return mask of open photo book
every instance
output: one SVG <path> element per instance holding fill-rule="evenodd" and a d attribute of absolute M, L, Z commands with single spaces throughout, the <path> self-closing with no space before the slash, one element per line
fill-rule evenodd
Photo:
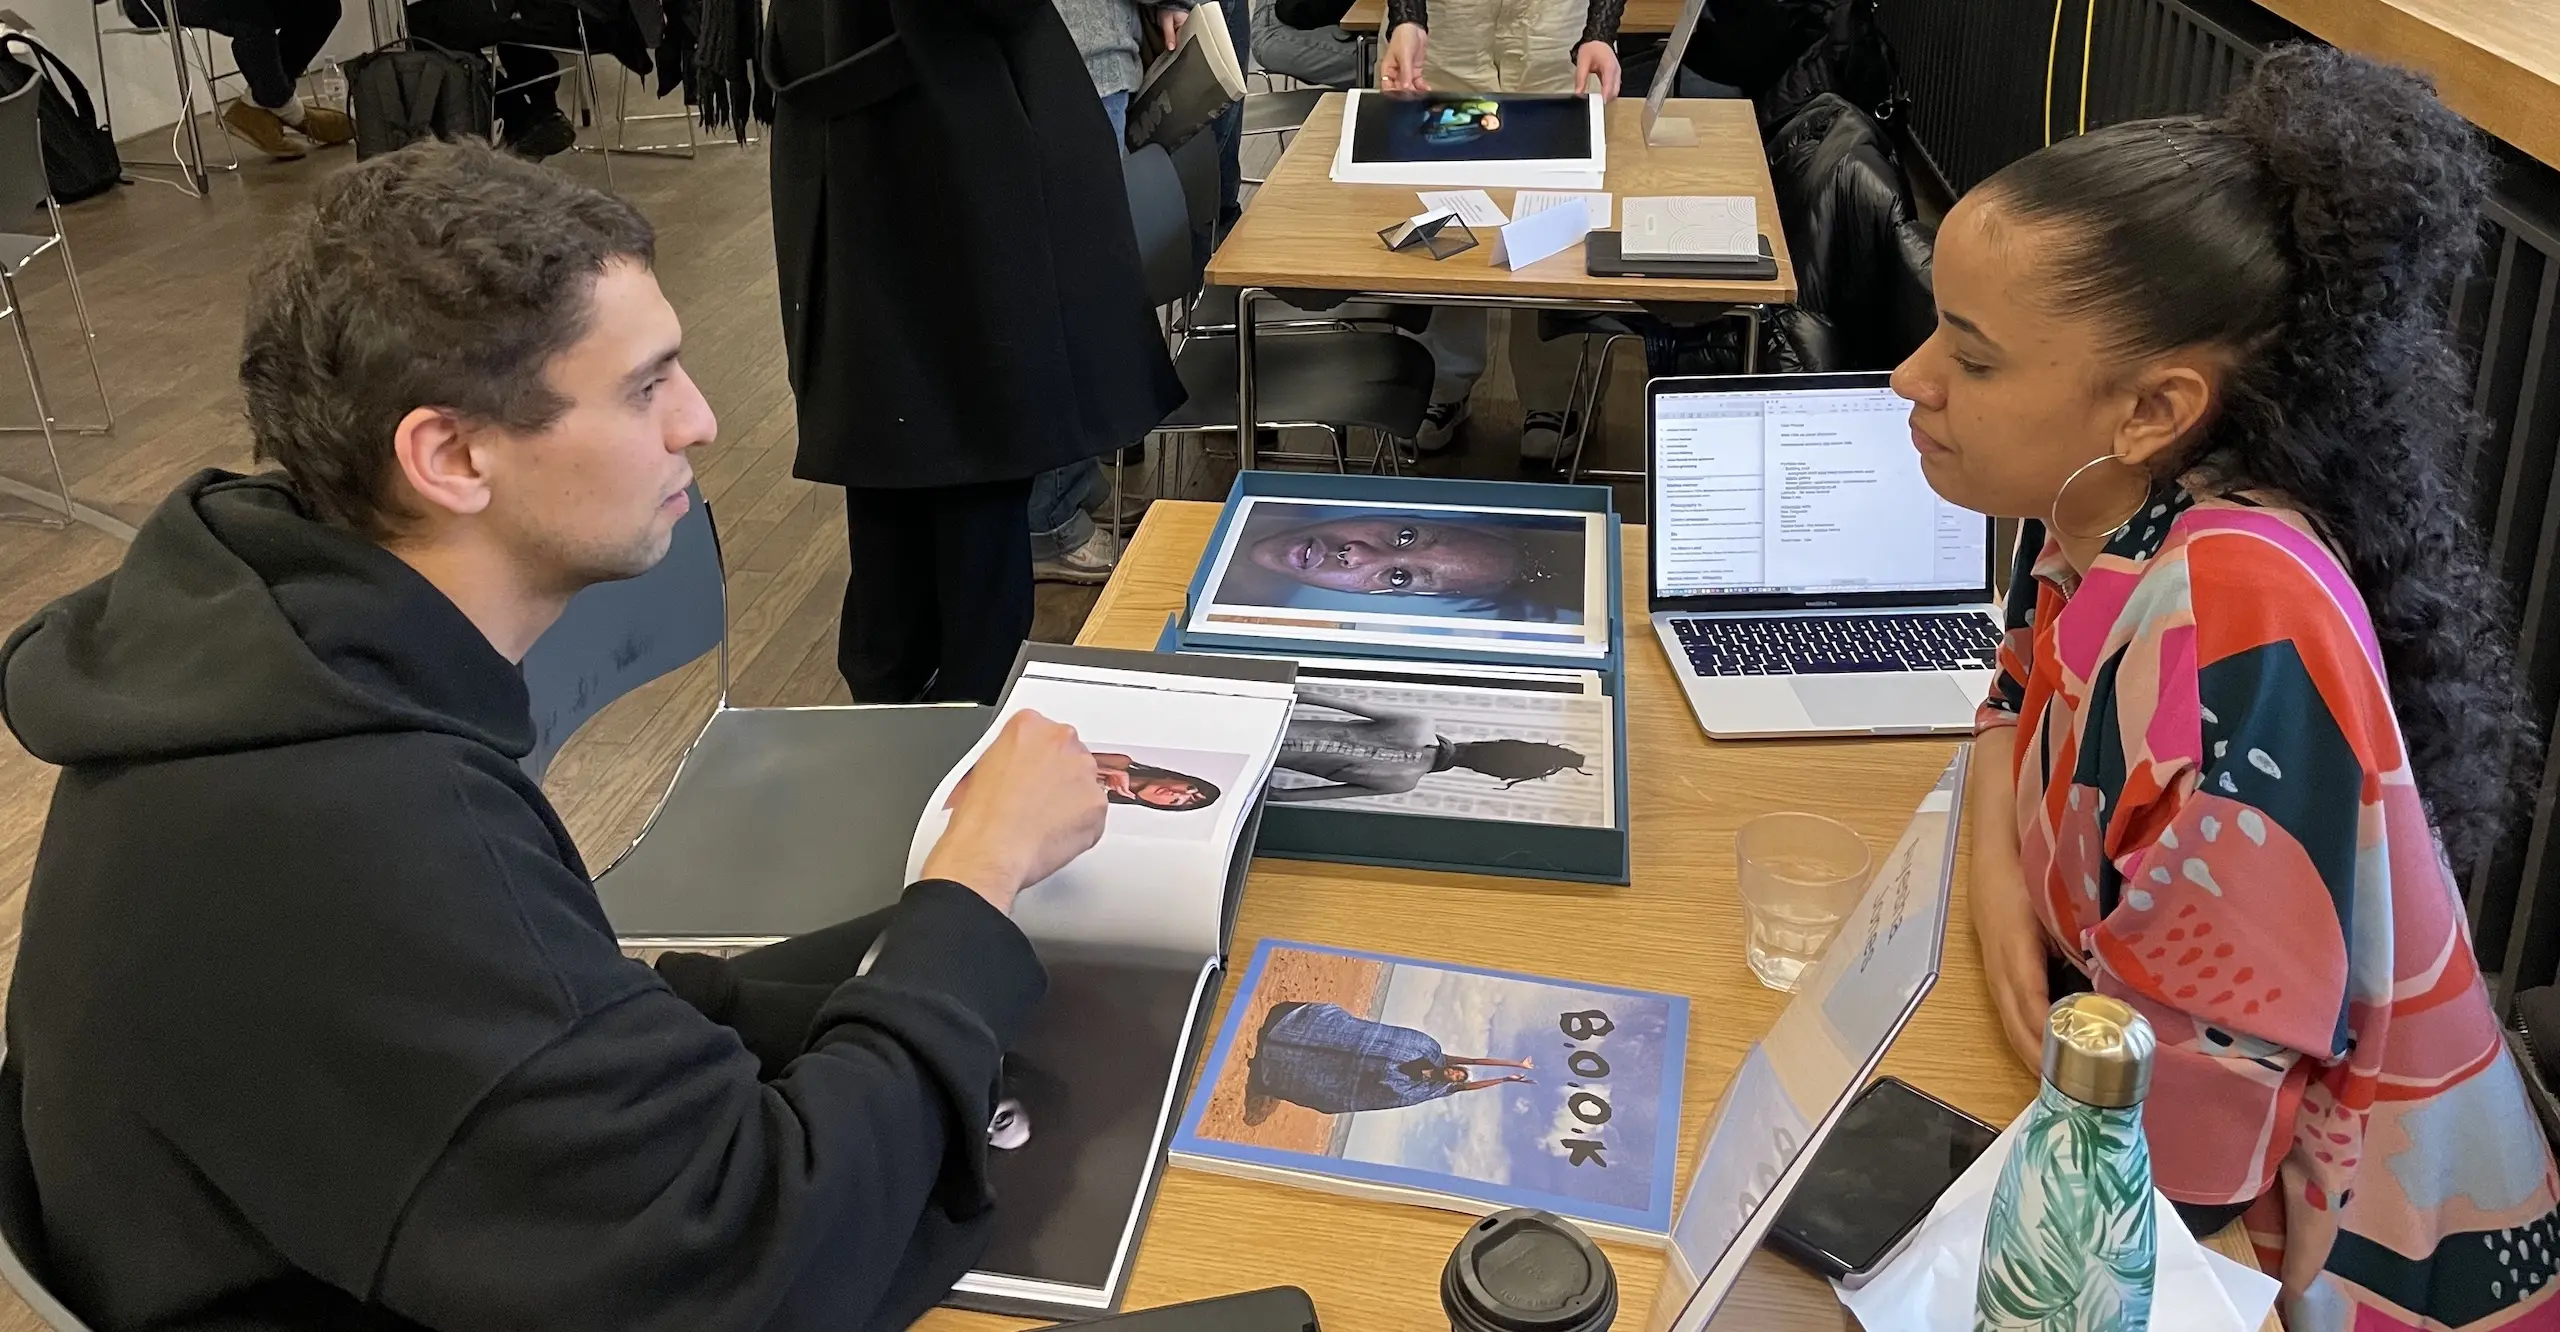
<path fill-rule="evenodd" d="M 991 1182 L 998 1199 L 992 1240 L 977 1269 L 957 1283 L 954 1305 L 1053 1318 L 1085 1317 L 1118 1307 L 1190 1059 L 1211 1010 L 1268 778 L 1293 706 L 1292 662 L 1189 657 L 1028 644 L 989 730 L 937 785 L 915 828 L 906 873 L 913 880 L 946 828 L 954 795 L 1008 719 L 1026 709 L 1073 726 L 1096 758 L 1109 802 L 1102 841 L 1060 871 L 1021 892 L 1012 915 L 1038 951 L 1051 981 L 1028 1029 L 1008 1053 L 995 1122 L 989 1126 Z"/>

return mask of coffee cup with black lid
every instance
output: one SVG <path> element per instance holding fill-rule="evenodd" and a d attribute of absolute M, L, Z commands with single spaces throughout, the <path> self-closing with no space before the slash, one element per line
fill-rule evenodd
<path fill-rule="evenodd" d="M 1602 1250 L 1574 1224 L 1543 1210 L 1521 1208 L 1486 1217 L 1471 1226 L 1454 1249 L 1444 1269 L 1440 1293 L 1453 1332 L 1608 1332 L 1618 1308 L 1614 1270 Z"/>

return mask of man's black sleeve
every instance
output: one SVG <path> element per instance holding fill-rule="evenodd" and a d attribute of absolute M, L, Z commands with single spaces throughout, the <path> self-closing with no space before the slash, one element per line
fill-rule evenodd
<path fill-rule="evenodd" d="M 1009 919 L 957 884 L 927 881 L 907 889 L 869 974 L 840 985 L 819 1009 L 806 1052 L 769 1083 L 737 1036 L 655 982 L 587 1015 L 516 1069 L 486 1097 L 417 1186 L 386 1257 L 374 1298 L 426 1326 L 573 1330 L 902 1328 L 940 1298 L 976 1257 L 989 1198 L 985 1135 L 1002 1056 L 1046 984 L 1029 943 Z"/>
<path fill-rule="evenodd" d="M 1283 25 L 1299 29 L 1314 29 L 1339 24 L 1351 6 L 1351 0 L 1274 0 L 1274 14 Z"/>

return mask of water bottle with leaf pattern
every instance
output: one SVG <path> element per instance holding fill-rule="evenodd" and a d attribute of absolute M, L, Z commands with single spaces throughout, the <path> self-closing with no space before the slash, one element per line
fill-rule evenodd
<path fill-rule="evenodd" d="M 2049 1014 L 2042 1058 L 2043 1082 L 1996 1184 L 1986 1225 L 1974 1320 L 1977 1332 L 2141 1332 L 2148 1327 L 2155 1271 L 2154 1191 L 2141 1114 L 2157 1043 L 2149 1023 L 2126 1003 L 2106 996 L 2079 993 L 2055 1003 Z"/>

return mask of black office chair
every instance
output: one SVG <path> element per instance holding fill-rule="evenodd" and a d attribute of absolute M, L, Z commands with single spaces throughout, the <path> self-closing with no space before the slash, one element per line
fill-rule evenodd
<path fill-rule="evenodd" d="M 625 947 L 732 946 L 769 941 L 877 908 L 903 887 L 907 840 L 934 784 L 987 728 L 993 709 L 962 705 L 851 705 L 750 708 L 729 701 L 725 585 L 716 526 L 697 489 L 663 559 L 642 576 L 585 588 L 527 653 L 522 666 L 536 729 L 536 746 L 523 765 L 538 782 L 571 736 L 609 704 L 648 683 L 716 652 L 716 700 L 645 826 L 593 876 L 599 902 Z M 907 755 L 912 763 L 883 766 L 883 752 Z"/>
<path fill-rule="evenodd" d="M 1318 461 L 1347 471 L 1349 429 L 1364 428 L 1382 436 L 1373 466 L 1396 466 L 1394 446 L 1387 439 L 1409 437 L 1419 430 L 1434 375 L 1433 360 L 1420 343 L 1397 332 L 1364 327 L 1322 310 L 1257 316 L 1257 412 L 1260 428 L 1304 427 L 1324 430 L 1334 442 L 1331 455 L 1264 455 L 1270 461 Z M 1176 329 L 1175 365 L 1187 392 L 1185 401 L 1161 424 L 1160 430 L 1208 434 L 1234 433 L 1237 368 L 1231 293 L 1223 325 L 1199 319 L 1201 254 L 1196 242 L 1214 223 L 1219 203 L 1214 152 L 1200 134 L 1168 158 L 1159 145 L 1139 149 L 1123 166 L 1152 305 L 1181 305 L 1187 316 Z M 1193 261 L 1175 268 L 1186 247 Z"/>
<path fill-rule="evenodd" d="M 1299 87 L 1265 92 L 1248 92 L 1244 98 L 1240 138 L 1248 140 L 1258 137 L 1280 136 L 1283 151 L 1329 89 L 1320 87 Z M 1258 185 L 1264 183 L 1265 177 L 1246 175 L 1241 178 L 1244 184 Z"/>
<path fill-rule="evenodd" d="M 89 1332 L 88 1326 L 65 1306 L 41 1281 L 36 1272 L 44 1253 L 42 1216 L 23 1124 L 23 1076 L 13 1056 L 0 1051 L 0 1275 L 48 1327 L 60 1332 Z"/>

